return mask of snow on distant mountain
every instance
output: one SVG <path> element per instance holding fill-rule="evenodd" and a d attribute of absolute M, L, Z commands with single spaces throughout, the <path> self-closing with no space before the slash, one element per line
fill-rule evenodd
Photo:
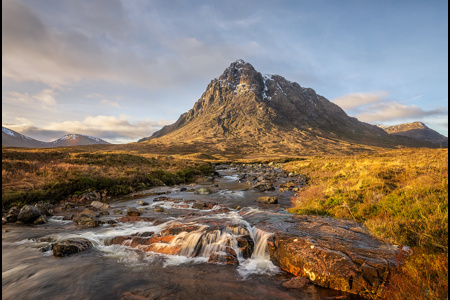
<path fill-rule="evenodd" d="M 2 147 L 24 147 L 31 148 L 54 147 L 59 147 L 78 146 L 82 145 L 103 144 L 109 144 L 109 143 L 99 138 L 80 134 L 67 134 L 56 140 L 51 142 L 44 142 L 36 140 L 12 130 L 2 126 Z"/>

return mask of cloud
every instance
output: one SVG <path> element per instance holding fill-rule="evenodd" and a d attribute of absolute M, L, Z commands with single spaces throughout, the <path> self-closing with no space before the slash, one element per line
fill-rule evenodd
<path fill-rule="evenodd" d="M 443 108 L 430 110 L 425 110 L 415 105 L 410 105 L 410 106 L 394 101 L 386 102 L 376 103 L 365 108 L 358 114 L 356 116 L 359 120 L 367 122 L 378 122 L 398 120 L 399 122 L 402 120 L 414 120 L 418 121 L 425 117 L 436 115 L 440 115 L 447 114 L 447 109 Z"/>
<path fill-rule="evenodd" d="M 34 95 L 31 95 L 27 93 L 21 93 L 16 91 L 12 91 L 7 94 L 2 100 L 2 102 L 9 103 L 20 103 L 30 105 L 34 105 L 39 104 L 45 108 L 57 106 L 57 102 L 55 98 L 56 92 L 52 89 L 43 89 L 42 91 Z"/>
<path fill-rule="evenodd" d="M 112 143 L 124 143 L 135 142 L 141 138 L 150 136 L 154 132 L 164 126 L 173 123 L 173 121 L 162 120 L 154 121 L 149 119 L 130 122 L 126 116 L 87 116 L 83 121 L 76 121 L 54 122 L 40 128 L 36 127 L 29 121 L 25 119 L 18 120 L 21 124 L 9 125 L 9 128 L 16 131 L 33 138 L 45 141 L 51 141 L 56 139 L 65 134 L 76 133 L 98 137 Z"/>
<path fill-rule="evenodd" d="M 100 102 L 103 104 L 104 104 L 116 107 L 116 108 L 120 108 L 120 106 L 118 102 L 110 101 L 106 99 L 102 99 Z"/>
<path fill-rule="evenodd" d="M 211 41 L 207 43 L 191 36 L 181 30 L 173 32 L 171 28 L 161 28 L 162 32 L 148 26 L 145 21 L 135 20 L 131 21 L 130 12 L 123 7 L 120 1 L 107 1 L 88 1 L 74 5 L 72 1 L 63 1 L 51 9 L 53 13 L 35 9 L 33 3 L 25 4 L 21 1 L 7 0 L 2 2 L 2 76 L 17 82 L 38 82 L 54 88 L 60 88 L 85 80 L 111 81 L 122 84 L 131 84 L 151 90 L 158 90 L 172 86 L 176 86 L 196 78 L 209 79 L 218 67 L 258 50 L 254 42 L 249 42 L 239 45 Z M 136 40 L 127 40 L 138 36 L 142 39 L 136 47 Z M 145 39 L 141 32 L 146 32 Z"/>
<path fill-rule="evenodd" d="M 378 92 L 364 93 L 355 93 L 342 96 L 331 100 L 333 102 L 345 110 L 349 110 L 357 108 L 371 103 L 378 102 L 382 99 L 386 97 L 388 93 L 384 91 L 376 91 Z"/>

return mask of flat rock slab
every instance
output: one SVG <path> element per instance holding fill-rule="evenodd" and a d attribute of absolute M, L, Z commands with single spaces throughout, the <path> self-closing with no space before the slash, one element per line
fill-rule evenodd
<path fill-rule="evenodd" d="M 283 222 L 263 226 L 263 229 L 275 233 L 268 239 L 268 248 L 272 262 L 284 270 L 297 276 L 307 277 L 315 284 L 325 287 L 362 295 L 378 295 L 382 290 L 389 275 L 400 263 L 397 258 L 400 251 L 398 247 L 381 242 L 372 236 L 359 224 L 353 221 L 314 216 L 293 216 Z"/>

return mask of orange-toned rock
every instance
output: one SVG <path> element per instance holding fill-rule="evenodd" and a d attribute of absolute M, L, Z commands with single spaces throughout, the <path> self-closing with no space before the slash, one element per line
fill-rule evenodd
<path fill-rule="evenodd" d="M 379 295 L 383 289 L 389 275 L 400 263 L 397 258 L 400 250 L 395 246 L 383 243 L 375 239 L 360 225 L 353 221 L 314 216 L 293 216 L 289 221 L 282 224 L 271 224 L 264 228 L 275 233 L 268 240 L 268 248 L 272 262 L 284 270 L 297 276 L 308 277 L 314 284 L 329 288 L 372 297 Z"/>
<path fill-rule="evenodd" d="M 165 254 L 170 255 L 174 255 L 178 253 L 180 251 L 181 247 L 180 245 L 175 245 L 160 243 L 155 243 L 146 247 L 142 247 L 141 249 L 147 252 L 151 252 L 149 251 Z"/>

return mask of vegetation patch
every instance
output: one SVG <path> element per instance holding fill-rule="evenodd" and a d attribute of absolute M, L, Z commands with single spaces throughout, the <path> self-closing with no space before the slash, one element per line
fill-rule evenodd
<path fill-rule="evenodd" d="M 118 151 L 112 152 L 64 148 L 60 149 L 25 149 L 3 148 L 2 153 L 2 206 L 8 208 L 14 205 L 20 206 L 41 201 L 46 202 L 58 202 L 72 195 L 78 195 L 88 191 L 98 191 L 111 196 L 123 195 L 161 185 L 172 185 L 193 182 L 197 176 L 209 175 L 214 172 L 214 168 L 208 163 L 194 160 L 176 159 L 170 156 L 151 156 L 145 153 L 133 154 Z"/>
<path fill-rule="evenodd" d="M 390 299 L 405 299 L 403 293 L 412 293 L 410 299 L 442 299 L 439 295 L 446 295 L 448 288 L 447 280 L 448 274 L 448 149 L 400 149 L 382 152 L 340 157 L 315 157 L 296 162 L 287 163 L 284 167 L 286 171 L 304 174 L 308 177 L 310 183 L 291 199 L 293 206 L 289 211 L 293 213 L 324 215 L 339 218 L 352 219 L 364 224 L 371 233 L 389 243 L 411 246 L 417 254 L 408 259 L 402 270 L 402 276 L 395 276 L 386 297 Z M 418 285 L 413 289 L 408 288 L 413 284 Z"/>

